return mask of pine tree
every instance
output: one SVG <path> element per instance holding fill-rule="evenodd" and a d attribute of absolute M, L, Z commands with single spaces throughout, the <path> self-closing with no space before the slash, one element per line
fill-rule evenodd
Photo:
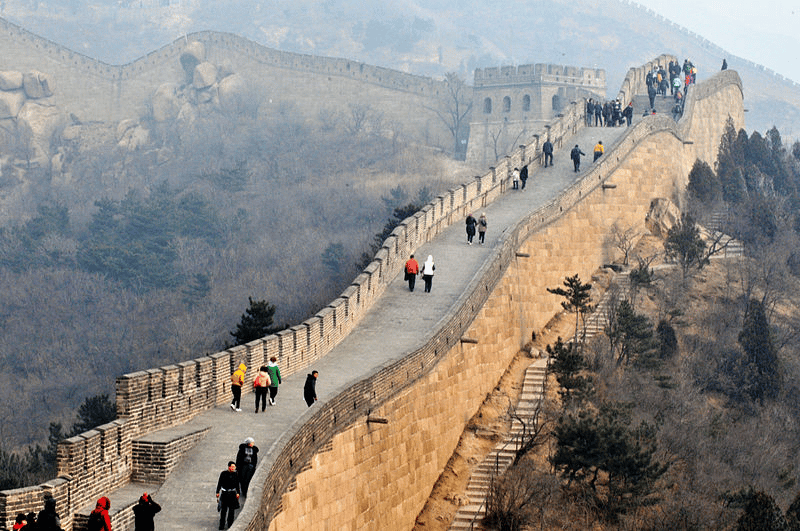
<path fill-rule="evenodd" d="M 590 311 L 591 311 L 591 298 L 590 294 L 592 285 L 588 283 L 585 284 L 580 281 L 578 274 L 571 277 L 566 277 L 563 283 L 564 288 L 547 288 L 548 292 L 566 298 L 561 303 L 562 307 L 568 312 L 576 314 L 576 321 L 574 339 L 577 342 L 579 338 L 579 325 L 581 316 Z"/>
<path fill-rule="evenodd" d="M 705 243 L 700 236 L 699 231 L 693 218 L 687 214 L 683 214 L 680 221 L 669 230 L 664 244 L 665 252 L 668 258 L 677 262 L 685 279 L 688 274 L 689 270 L 693 268 L 700 269 L 709 262 L 704 255 Z"/>
<path fill-rule="evenodd" d="M 758 300 L 750 299 L 746 310 L 743 327 L 739 335 L 738 340 L 745 353 L 745 361 L 748 371 L 745 391 L 753 400 L 774 399 L 778 394 L 781 382 L 778 358 L 772 341 L 769 326 L 763 306 Z"/>
<path fill-rule="evenodd" d="M 591 378 L 581 374 L 587 367 L 584 357 L 577 349 L 574 342 L 565 345 L 560 337 L 553 346 L 547 345 L 546 350 L 551 360 L 550 369 L 554 373 L 559 384 L 562 388 L 559 392 L 564 407 L 566 408 L 572 405 L 580 405 L 593 393 L 593 383 Z"/>
<path fill-rule="evenodd" d="M 269 304 L 266 300 L 255 301 L 248 296 L 249 306 L 241 317 L 241 321 L 237 326 L 235 332 L 230 332 L 235 341 L 235 345 L 241 345 L 268 335 L 274 332 L 273 321 L 276 306 Z"/>

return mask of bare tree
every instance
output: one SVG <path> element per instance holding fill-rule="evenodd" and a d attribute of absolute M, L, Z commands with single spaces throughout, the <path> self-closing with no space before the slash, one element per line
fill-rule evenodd
<path fill-rule="evenodd" d="M 440 99 L 438 107 L 425 107 L 437 115 L 449 130 L 454 140 L 454 157 L 461 149 L 461 131 L 465 121 L 471 112 L 473 104 L 471 91 L 464 80 L 454 72 L 447 72 L 444 81 L 447 91 Z"/>
<path fill-rule="evenodd" d="M 637 230 L 633 227 L 623 229 L 615 223 L 611 229 L 611 235 L 612 241 L 615 247 L 623 253 L 623 265 L 628 266 L 631 252 L 636 242 L 642 234 L 642 232 Z"/>

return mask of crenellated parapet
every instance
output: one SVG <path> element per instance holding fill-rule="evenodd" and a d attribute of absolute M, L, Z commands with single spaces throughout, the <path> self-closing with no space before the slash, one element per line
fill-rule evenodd
<path fill-rule="evenodd" d="M 612 149 L 558 199 L 531 213 L 507 234 L 493 259 L 488 261 L 431 338 L 418 350 L 390 365 L 379 369 L 310 412 L 290 428 L 266 467 L 258 467 L 254 481 L 266 486 L 259 502 L 246 504 L 236 524 L 237 529 L 265 529 L 284 508 L 282 500 L 299 474 L 307 470 L 310 459 L 356 422 L 412 390 L 442 366 L 452 386 L 474 381 L 475 370 L 501 374 L 510 348 L 518 349 L 518 342 L 509 339 L 512 327 L 504 318 L 494 333 L 505 342 L 486 355 L 492 362 L 462 363 L 459 341 L 497 291 L 503 294 L 501 307 L 511 301 L 527 301 L 524 311 L 536 312 L 538 322 L 558 308 L 558 301 L 528 293 L 529 299 L 503 292 L 506 273 L 517 261 L 517 250 L 537 243 L 536 238 L 558 227 L 575 246 L 575 253 L 565 257 L 548 248 L 546 259 L 531 261 L 523 275 L 551 284 L 574 267 L 588 268 L 602 262 L 605 240 L 599 232 L 617 216 L 633 216 L 653 194 L 680 195 L 695 157 L 712 162 L 728 115 L 737 127 L 743 127 L 742 84 L 735 71 L 727 71 L 689 89 L 684 117 L 677 123 L 665 116 L 650 117 L 630 128 Z M 476 211 L 507 191 L 512 168 L 538 163 L 543 141 L 548 138 L 558 147 L 584 125 L 582 104 L 570 104 L 562 115 L 522 139 L 519 146 L 482 175 L 451 189 L 399 224 L 364 271 L 330 304 L 305 321 L 280 332 L 240 346 L 175 364 L 119 376 L 116 382 L 118 420 L 63 441 L 58 448 L 58 478 L 39 486 L 0 492 L 0 525 L 10 526 L 16 513 L 40 510 L 46 493 L 56 498 L 65 530 L 81 524 L 97 497 L 135 482 L 161 481 L 205 431 L 181 432 L 178 428 L 194 416 L 229 400 L 230 375 L 239 363 L 256 368 L 275 355 L 284 375 L 298 373 L 328 354 L 359 322 L 400 271 L 407 256 L 453 223 L 462 223 L 466 212 Z M 454 401 L 439 398 L 445 376 L 434 375 L 422 400 L 441 408 Z M 131 523 L 131 506 L 121 506 L 114 515 L 114 527 L 123 529 Z M 451 410 L 438 409 L 440 416 L 429 420 L 436 425 L 454 417 Z M 457 419 L 465 419 L 472 402 L 465 401 Z M 531 329 L 513 330 L 513 337 L 529 337 Z M 395 444 L 380 451 L 403 452 L 403 444 Z M 386 489 L 410 479 L 405 475 L 396 482 L 388 481 Z M 493 378 L 485 377 L 480 385 L 493 387 Z M 449 438 L 464 427 L 454 422 Z M 638 74 L 632 74 L 628 86 L 635 88 Z M 645 184 L 634 179 L 643 174 L 650 180 Z M 603 187 L 611 180 L 620 187 Z M 392 454 L 392 459 L 402 460 L 405 456 Z M 415 474 L 403 468 L 397 474 Z M 426 451 L 436 450 L 427 442 Z"/>

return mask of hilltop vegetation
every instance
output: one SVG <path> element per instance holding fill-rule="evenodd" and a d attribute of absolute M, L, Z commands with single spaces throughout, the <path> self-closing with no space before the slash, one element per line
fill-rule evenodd
<path fill-rule="evenodd" d="M 75 409 L 86 397 L 113 393 L 114 378 L 127 372 L 164 365 L 212 353 L 232 344 L 239 335 L 234 330 L 249 301 L 271 305 L 276 328 L 303 321 L 335 298 L 360 269 L 364 252 L 371 256 L 373 239 L 400 206 L 427 201 L 462 179 L 439 152 L 406 142 L 398 130 L 391 136 L 384 135 L 373 112 L 356 129 L 347 113 L 329 113 L 323 122 L 303 122 L 286 106 L 270 115 L 208 116 L 192 127 L 153 126 L 154 142 L 133 152 L 119 147 L 102 125 L 85 124 L 86 140 L 64 144 L 64 162 L 71 183 L 56 183 L 46 169 L 12 166 L 6 175 L 24 174 L 29 181 L 22 199 L 29 208 L 0 230 L 0 300 L 3 340 L 0 344 L 0 415 L 4 450 L 33 442 L 44 444 L 50 422 L 70 423 Z"/>
<path fill-rule="evenodd" d="M 546 351 L 552 356 L 549 400 L 541 413 L 546 430 L 529 434 L 531 450 L 494 483 L 487 500 L 490 529 L 646 529 L 790 530 L 800 528 L 800 447 L 800 341 L 797 331 L 800 308 L 800 280 L 797 267 L 800 185 L 800 143 L 786 149 L 777 130 L 749 135 L 729 126 L 722 140 L 716 169 L 698 162 L 690 174 L 690 210 L 663 240 L 646 235 L 629 251 L 636 266 L 630 271 L 631 291 L 625 292 L 598 276 L 611 298 L 605 330 L 589 341 L 566 342 L 552 337 Z M 565 334 L 597 304 L 599 296 L 577 277 L 566 277 L 564 285 L 550 290 L 564 297 L 564 308 L 574 314 L 560 330 Z M 715 236 L 696 227 L 694 218 L 710 224 L 714 212 L 728 212 L 722 219 L 723 230 L 746 243 L 744 257 L 708 260 Z M 697 258 L 655 269 L 651 266 L 663 263 L 665 255 Z M 423 512 L 418 521 L 435 530 L 435 515 Z M 443 500 L 434 500 L 427 509 L 442 511 Z"/>

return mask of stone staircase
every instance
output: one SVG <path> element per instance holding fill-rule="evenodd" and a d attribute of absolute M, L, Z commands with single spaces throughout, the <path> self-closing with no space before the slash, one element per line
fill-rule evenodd
<path fill-rule="evenodd" d="M 522 423 L 515 419 L 509 433 L 483 460 L 474 470 L 469 480 L 465 494 L 469 500 L 468 504 L 459 507 L 449 529 L 453 531 L 472 531 L 485 530 L 479 521 L 485 516 L 487 494 L 493 478 L 502 475 L 513 462 L 515 451 L 519 444 L 523 429 Z M 548 358 L 535 360 L 526 370 L 521 396 L 515 410 L 515 416 L 525 419 L 532 418 L 544 392 Z M 609 307 L 617 294 L 626 294 L 630 287 L 630 277 L 626 274 L 619 274 L 614 276 L 613 282 L 614 288 L 607 290 L 595 309 L 586 320 L 586 338 L 589 339 L 602 332 L 606 324 Z"/>
<path fill-rule="evenodd" d="M 727 221 L 729 213 L 722 211 L 715 211 L 710 216 L 706 226 L 708 233 L 705 237 L 715 239 L 721 236 L 719 243 L 725 246 L 722 252 L 711 257 L 712 258 L 727 258 L 740 257 L 744 256 L 744 243 L 722 233 L 722 229 Z"/>
<path fill-rule="evenodd" d="M 516 418 L 512 423 L 511 429 L 504 439 L 488 454 L 472 473 L 465 494 L 469 499 L 469 503 L 459 508 L 449 529 L 453 531 L 474 530 L 484 529 L 479 522 L 485 514 L 486 508 L 485 503 L 490 485 L 494 477 L 499 477 L 513 463 L 515 451 L 519 444 L 523 430 L 523 426 Z M 527 368 L 524 379 L 523 387 L 519 401 L 515 409 L 515 415 L 524 419 L 531 419 L 543 395 L 547 369 L 548 359 L 544 358 L 535 361 Z"/>

